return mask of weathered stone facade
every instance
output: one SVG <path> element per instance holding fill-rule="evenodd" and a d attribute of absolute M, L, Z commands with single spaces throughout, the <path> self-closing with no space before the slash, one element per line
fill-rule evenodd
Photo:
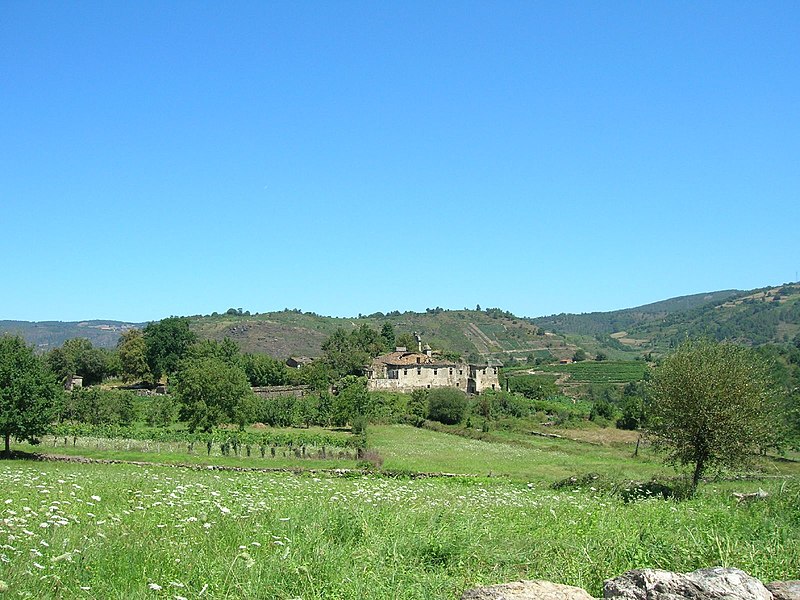
<path fill-rule="evenodd" d="M 408 352 L 401 348 L 394 352 L 377 357 L 366 370 L 368 391 L 387 390 L 405 392 L 410 392 L 416 389 L 425 388 L 454 387 L 471 394 L 478 393 L 488 389 L 499 389 L 498 366 L 472 365 L 447 361 L 432 355 L 431 351 L 421 352 Z"/>

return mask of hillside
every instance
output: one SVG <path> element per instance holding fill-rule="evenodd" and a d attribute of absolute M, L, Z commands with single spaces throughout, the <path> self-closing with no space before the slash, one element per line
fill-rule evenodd
<path fill-rule="evenodd" d="M 601 352 L 613 359 L 631 359 L 649 352 L 661 353 L 688 337 L 708 336 L 720 340 L 726 339 L 752 345 L 793 341 L 800 335 L 800 284 L 794 283 L 748 291 L 727 290 L 674 298 L 638 307 L 614 311 L 583 314 L 561 314 L 531 319 L 518 317 L 500 309 L 460 310 L 427 309 L 424 313 L 394 311 L 350 318 L 327 317 L 295 310 L 250 314 L 228 314 L 190 317 L 191 328 L 203 339 L 232 338 L 245 352 L 259 352 L 282 358 L 290 356 L 319 356 L 323 342 L 338 326 L 350 330 L 365 324 L 379 330 L 386 321 L 392 324 L 397 335 L 417 332 L 435 349 L 501 360 L 505 364 L 531 357 L 569 358 L 580 346 L 591 356 Z M 79 322 L 42 322 L 0 321 L 0 331 L 19 335 L 42 351 L 59 346 L 68 338 L 87 337 L 95 346 L 113 348 L 123 329 L 144 325 L 117 321 L 92 320 Z"/>
<path fill-rule="evenodd" d="M 143 327 L 142 324 L 103 320 L 93 320 L 77 322 L 44 321 L 36 322 L 3 320 L 0 324 L 0 334 L 7 333 L 20 336 L 28 343 L 42 351 L 61 346 L 66 339 L 79 338 L 85 338 L 90 340 L 94 346 L 104 348 L 114 348 L 122 331 L 131 328 Z"/>
<path fill-rule="evenodd" d="M 418 332 L 424 341 L 436 349 L 457 352 L 465 356 L 472 353 L 506 362 L 510 356 L 526 359 L 528 355 L 564 357 L 571 356 L 577 348 L 560 336 L 547 333 L 526 320 L 495 309 L 483 311 L 430 309 L 427 313 L 404 312 L 382 313 L 350 319 L 328 317 L 292 310 L 251 315 L 224 315 L 191 318 L 191 327 L 200 337 L 220 340 L 227 336 L 236 341 L 244 351 L 265 353 L 280 357 L 292 355 L 317 356 L 325 339 L 338 327 L 350 330 L 365 324 L 379 330 L 386 321 L 392 324 L 397 335 Z"/>
<path fill-rule="evenodd" d="M 792 283 L 746 291 L 731 290 L 681 297 L 640 307 L 604 313 L 564 314 L 532 319 L 532 323 L 565 336 L 573 343 L 585 348 L 590 352 L 605 350 L 615 353 L 629 353 L 664 352 L 687 338 L 708 337 L 718 340 L 728 340 L 749 345 L 791 342 L 800 334 L 800 284 Z"/>
<path fill-rule="evenodd" d="M 637 307 L 606 312 L 597 312 L 577 314 L 564 313 L 531 319 L 534 324 L 549 331 L 554 331 L 564 334 L 586 335 L 590 336 L 601 335 L 608 335 L 633 328 L 646 323 L 658 322 L 672 314 L 680 313 L 733 298 L 745 293 L 738 290 L 726 290 L 673 298 Z"/>

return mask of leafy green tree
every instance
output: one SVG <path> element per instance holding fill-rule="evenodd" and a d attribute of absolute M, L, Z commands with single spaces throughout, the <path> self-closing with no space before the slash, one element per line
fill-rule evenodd
<path fill-rule="evenodd" d="M 435 388 L 428 391 L 428 418 L 446 424 L 456 424 L 462 421 L 467 409 L 467 399 L 465 394 L 461 391 L 455 388 Z"/>
<path fill-rule="evenodd" d="M 649 396 L 652 413 L 648 432 L 656 448 L 664 451 L 669 464 L 692 467 L 691 486 L 695 490 L 704 473 L 711 468 L 741 468 L 747 466 L 755 453 L 776 443 L 777 434 L 781 428 L 777 413 L 777 400 L 774 386 L 765 363 L 751 350 L 730 344 L 703 341 L 684 343 L 657 367 L 649 384 Z"/>
<path fill-rule="evenodd" d="M 74 338 L 65 341 L 61 347 L 53 350 L 48 354 L 47 361 L 48 365 L 61 381 L 65 381 L 75 375 L 81 376 L 85 385 L 92 385 L 102 382 L 108 370 L 108 353 L 102 349 L 95 348 L 89 340 L 84 338 Z"/>
<path fill-rule="evenodd" d="M 382 339 L 384 348 L 386 352 L 394 351 L 395 347 L 395 333 L 394 328 L 390 322 L 385 322 L 382 327 L 380 335 Z"/>
<path fill-rule="evenodd" d="M 370 411 L 370 398 L 366 388 L 366 381 L 364 377 L 346 376 L 337 383 L 338 393 L 333 397 L 332 416 L 332 421 L 338 426 L 343 426 L 349 423 L 353 423 L 353 420 L 358 417 L 369 417 Z"/>
<path fill-rule="evenodd" d="M 124 381 L 128 382 L 135 381 L 149 381 L 152 377 L 148 364 L 145 339 L 142 331 L 138 329 L 129 329 L 123 332 L 117 344 L 117 351 L 121 367 L 121 375 Z"/>
<path fill-rule="evenodd" d="M 35 442 L 37 437 L 45 433 L 53 417 L 55 400 L 62 392 L 57 384 L 54 376 L 20 337 L 5 336 L 0 336 L 0 433 L 4 438 L 4 452 L 10 454 L 10 437 Z"/>
<path fill-rule="evenodd" d="M 151 322 L 145 328 L 143 334 L 145 340 L 147 361 L 151 373 L 156 381 L 160 380 L 162 375 L 174 373 L 178 368 L 180 360 L 186 355 L 191 345 L 195 343 L 196 335 L 189 329 L 189 320 L 184 317 L 170 317 L 158 322 Z"/>
<path fill-rule="evenodd" d="M 253 407 L 251 389 L 243 369 L 233 366 L 218 358 L 205 358 L 187 359 L 175 375 L 174 391 L 182 407 L 182 417 L 188 421 L 190 431 L 200 430 L 206 432 L 223 423 L 237 423 L 242 429 L 249 418 Z"/>
<path fill-rule="evenodd" d="M 290 383 L 289 369 L 283 362 L 264 354 L 244 354 L 242 360 L 243 366 L 251 385 L 256 386 L 269 386 L 286 385 Z"/>
<path fill-rule="evenodd" d="M 425 388 L 417 388 L 412 391 L 408 406 L 408 410 L 409 414 L 419 418 L 420 419 L 426 419 L 428 412 L 428 390 Z"/>
<path fill-rule="evenodd" d="M 74 389 L 71 393 L 63 395 L 64 400 L 58 405 L 58 417 L 60 421 L 77 421 L 94 425 L 109 424 L 129 425 L 135 419 L 135 407 L 134 396 L 131 392 L 122 390 L 104 390 L 97 386 Z"/>
<path fill-rule="evenodd" d="M 583 349 L 579 348 L 574 353 L 572 359 L 573 361 L 578 362 L 584 361 L 587 358 L 586 353 Z"/>
<path fill-rule="evenodd" d="M 418 351 L 418 346 L 416 341 L 412 335 L 408 333 L 403 333 L 395 337 L 396 338 L 395 342 L 396 346 L 394 347 L 405 347 L 409 351 Z"/>

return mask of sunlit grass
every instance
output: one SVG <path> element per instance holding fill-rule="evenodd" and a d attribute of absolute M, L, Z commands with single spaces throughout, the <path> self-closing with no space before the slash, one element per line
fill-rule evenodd
<path fill-rule="evenodd" d="M 603 579 L 635 567 L 655 567 L 684 571 L 716 564 L 740 567 L 765 580 L 796 578 L 800 562 L 800 491 L 795 483 L 766 483 L 770 498 L 754 505 L 739 505 L 727 494 L 707 485 L 696 499 L 680 503 L 657 500 L 629 504 L 592 490 L 563 492 L 495 479 L 394 479 L 374 476 L 342 477 L 245 472 L 218 473 L 177 468 L 2 461 L 0 467 L 0 579 L 8 584 L 8 597 L 57 598 L 455 598 L 469 586 L 525 578 L 541 578 L 584 587 L 599 596 Z"/>

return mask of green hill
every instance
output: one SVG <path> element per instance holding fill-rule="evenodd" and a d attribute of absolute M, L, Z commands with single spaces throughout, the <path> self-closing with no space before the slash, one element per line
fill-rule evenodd
<path fill-rule="evenodd" d="M 462 310 L 452 311 L 436 308 L 424 313 L 408 312 L 379 313 L 355 318 L 342 318 L 326 317 L 294 310 L 248 315 L 217 315 L 191 318 L 191 327 L 200 337 L 220 340 L 226 337 L 234 339 L 244 351 L 265 353 L 279 357 L 297 355 L 314 357 L 320 354 L 322 342 L 338 327 L 350 330 L 365 324 L 377 329 L 387 322 L 391 323 L 397 335 L 419 332 L 424 342 L 439 350 L 455 352 L 465 355 L 474 354 L 507 362 L 513 357 L 524 359 L 529 355 L 563 357 L 571 356 L 577 348 L 560 336 L 545 332 L 527 320 L 496 309 L 481 311 Z"/>
<path fill-rule="evenodd" d="M 800 333 L 800 284 L 793 283 L 747 291 L 730 290 L 680 297 L 635 308 L 603 313 L 573 314 L 561 314 L 531 320 L 535 325 L 565 336 L 573 343 L 585 348 L 590 352 L 607 351 L 617 357 L 625 353 L 664 352 L 687 338 L 707 337 L 750 345 L 770 343 L 784 343 L 797 340 Z"/>
<path fill-rule="evenodd" d="M 201 338 L 219 340 L 228 337 L 237 342 L 243 351 L 264 353 L 281 358 L 292 356 L 319 356 L 323 342 L 338 326 L 350 330 L 365 324 L 377 329 L 387 322 L 392 324 L 397 335 L 417 332 L 435 349 L 499 360 L 506 364 L 532 357 L 551 359 L 570 358 L 578 347 L 585 349 L 590 358 L 601 352 L 611 359 L 628 360 L 650 352 L 662 353 L 688 337 L 708 336 L 720 340 L 726 339 L 750 345 L 796 341 L 800 335 L 800 284 L 794 283 L 748 291 L 729 290 L 679 297 L 629 309 L 583 314 L 561 314 L 531 319 L 518 317 L 501 309 L 459 310 L 427 309 L 424 313 L 394 311 L 350 318 L 327 317 L 295 310 L 250 314 L 233 311 L 220 315 L 190 317 L 191 327 Z M 97 347 L 114 348 L 121 331 L 143 324 L 95 320 L 78 322 L 44 322 L 0 321 L 0 331 L 19 335 L 42 351 L 59 346 L 67 339 L 85 336 Z"/>
<path fill-rule="evenodd" d="M 20 336 L 28 343 L 42 351 L 61 346 L 66 339 L 79 338 L 85 338 L 90 340 L 94 346 L 104 348 L 114 348 L 121 333 L 124 329 L 142 327 L 142 324 L 103 320 L 93 320 L 77 322 L 44 321 L 36 322 L 2 320 L 0 324 L 0 334 L 6 333 Z"/>

